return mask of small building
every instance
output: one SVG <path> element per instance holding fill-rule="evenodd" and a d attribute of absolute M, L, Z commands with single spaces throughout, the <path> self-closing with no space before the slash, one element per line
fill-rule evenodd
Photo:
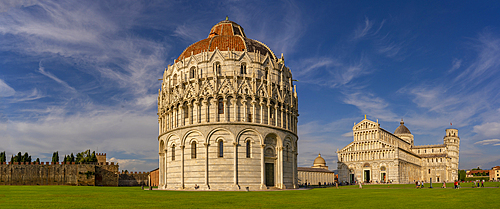
<path fill-rule="evenodd" d="M 155 187 L 153 186 L 158 186 L 159 184 L 159 168 L 157 168 L 155 169 L 151 171 L 150 170 L 149 177 L 149 185 Z"/>
<path fill-rule="evenodd" d="M 326 166 L 326 161 L 321 157 L 320 153 L 316 159 L 315 159 L 312 167 L 299 167 L 297 168 L 298 174 L 298 181 L 300 185 L 306 184 L 317 185 L 331 184 L 335 182 L 335 173 L 332 171 L 328 170 L 328 166 Z"/>
<path fill-rule="evenodd" d="M 492 168 L 489 173 L 490 181 L 500 181 L 500 166 L 496 166 Z"/>

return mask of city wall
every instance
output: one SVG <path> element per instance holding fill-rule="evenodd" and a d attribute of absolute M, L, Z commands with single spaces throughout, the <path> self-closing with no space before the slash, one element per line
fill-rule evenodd
<path fill-rule="evenodd" d="M 119 186 L 119 178 L 118 165 L 114 165 L 114 163 L 84 164 L 55 163 L 43 162 L 39 164 L 34 162 L 30 163 L 26 163 L 0 164 L 0 185 L 70 185 L 93 186 Z M 129 185 L 133 185 L 130 182 Z"/>

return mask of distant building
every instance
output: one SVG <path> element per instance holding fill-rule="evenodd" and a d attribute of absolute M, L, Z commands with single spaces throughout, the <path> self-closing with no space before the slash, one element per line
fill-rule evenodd
<path fill-rule="evenodd" d="M 333 183 L 335 182 L 335 175 L 333 171 L 328 170 L 328 166 L 326 166 L 326 161 L 321 157 L 320 153 L 316 159 L 315 159 L 312 167 L 299 167 L 297 168 L 298 174 L 298 178 L 299 184 L 306 184 L 317 185 L 321 182 L 321 185 Z"/>
<path fill-rule="evenodd" d="M 379 182 L 410 183 L 420 180 L 429 181 L 431 177 L 433 182 L 453 181 L 458 179 L 458 172 L 460 140 L 457 129 L 450 128 L 445 130 L 445 135 L 443 139 L 444 143 L 436 145 L 414 145 L 414 138 L 410 131 L 404 124 L 402 119 L 400 125 L 393 134 L 380 127 L 378 122 L 368 120 L 365 115 L 365 119 L 353 126 L 353 141 L 345 147 L 337 151 L 338 163 L 339 181 L 352 182 L 356 181 L 369 182 Z"/>
<path fill-rule="evenodd" d="M 495 181 L 500 181 L 500 166 L 496 166 L 491 169 L 489 173 L 490 181 L 497 180 Z"/>
<path fill-rule="evenodd" d="M 490 174 L 490 170 L 469 170 L 471 171 L 466 171 L 466 177 L 485 176 L 489 176 Z"/>

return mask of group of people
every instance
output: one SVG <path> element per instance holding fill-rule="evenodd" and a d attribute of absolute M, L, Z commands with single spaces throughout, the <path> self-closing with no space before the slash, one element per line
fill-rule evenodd
<path fill-rule="evenodd" d="M 454 189 L 459 189 L 460 187 L 460 182 L 457 180 L 455 180 L 454 185 Z"/>
<path fill-rule="evenodd" d="M 415 181 L 415 185 L 417 189 L 422 188 L 424 188 L 424 182 L 422 181 Z"/>
<path fill-rule="evenodd" d="M 481 180 L 472 181 L 472 188 L 475 188 L 484 187 L 484 180 L 485 182 L 484 178 L 481 182 Z"/>

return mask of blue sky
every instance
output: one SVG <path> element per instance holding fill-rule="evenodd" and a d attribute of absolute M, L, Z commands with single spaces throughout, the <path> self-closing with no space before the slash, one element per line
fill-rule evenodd
<path fill-rule="evenodd" d="M 120 169 L 147 171 L 157 167 L 157 132 L 156 99 L 163 70 L 189 45 L 207 37 L 211 27 L 228 16 L 243 27 L 247 36 L 267 44 L 277 55 L 284 54 L 286 64 L 298 80 L 299 108 L 299 166 L 309 166 L 320 151 L 332 170 L 336 168 L 336 151 L 352 141 L 351 125 L 362 120 L 365 113 L 370 120 L 379 120 L 381 127 L 394 132 L 402 118 L 415 136 L 415 145 L 441 144 L 446 128 L 458 128 L 461 139 L 460 168 L 467 169 L 479 166 L 487 169 L 500 164 L 500 24 L 500 4 L 496 1 L 329 1 L 323 2 L 303 1 L 31 1 L 0 1 L 0 150 L 5 150 L 9 156 L 20 151 L 49 162 L 52 152 L 59 151 L 59 156 L 89 149 L 107 153 L 108 159 L 120 163 Z"/>

